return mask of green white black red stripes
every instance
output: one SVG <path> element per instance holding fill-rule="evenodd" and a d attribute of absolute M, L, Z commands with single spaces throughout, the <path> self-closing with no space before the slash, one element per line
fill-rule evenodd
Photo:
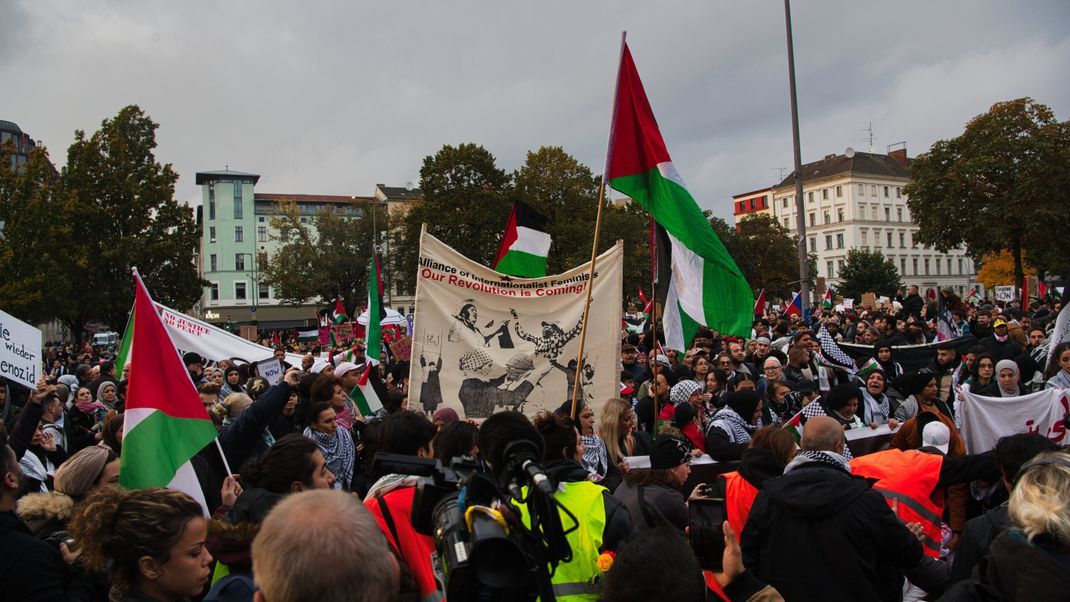
<path fill-rule="evenodd" d="M 207 512 L 204 496 L 190 462 L 191 458 L 216 438 L 216 430 L 201 402 L 196 389 L 140 278 L 135 276 L 135 300 L 130 357 L 130 375 L 127 393 L 123 443 L 120 465 L 120 485 L 132 489 L 167 487 L 183 491 L 198 500 Z"/>
<path fill-rule="evenodd" d="M 667 289 L 663 322 L 667 347 L 684 350 L 702 325 L 722 333 L 742 337 L 750 336 L 754 300 L 752 290 L 679 176 L 664 143 L 629 51 L 625 44 L 622 52 L 607 165 L 607 181 L 609 186 L 644 206 L 667 235 L 670 242 L 671 274 Z"/>
<path fill-rule="evenodd" d="M 353 400 L 364 417 L 369 417 L 379 410 L 383 408 L 383 406 L 379 396 L 373 385 L 373 380 L 372 371 L 376 369 L 372 363 L 368 362 L 364 371 L 359 378 L 356 386 L 351 389 L 350 395 Z"/>
<path fill-rule="evenodd" d="M 513 276 L 529 278 L 546 277 L 547 259 L 552 240 L 550 234 L 546 232 L 546 218 L 524 203 L 517 200 L 513 206 L 493 268 L 498 272 Z"/>

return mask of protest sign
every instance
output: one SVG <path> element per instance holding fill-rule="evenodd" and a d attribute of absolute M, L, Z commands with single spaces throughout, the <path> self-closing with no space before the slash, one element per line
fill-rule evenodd
<path fill-rule="evenodd" d="M 266 379 L 271 386 L 276 385 L 282 378 L 284 370 L 282 364 L 279 360 L 273 358 L 268 360 L 264 360 L 255 364 L 258 375 Z"/>
<path fill-rule="evenodd" d="M 1070 412 L 1070 389 L 1046 389 L 1039 392 L 1017 397 L 985 397 L 963 391 L 964 399 L 957 405 L 962 424 L 962 433 L 969 454 L 983 453 L 993 448 L 1000 437 L 1021 433 L 1036 433 L 1061 446 L 1067 443 L 1067 427 L 1065 421 Z"/>
<path fill-rule="evenodd" d="M 255 361 L 273 356 L 273 349 L 255 343 L 157 303 L 157 307 L 166 330 L 180 355 L 192 350 L 208 360 L 216 361 L 231 358 L 239 358 L 248 361 Z M 285 362 L 300 367 L 302 358 L 300 354 L 286 353 Z"/>
<path fill-rule="evenodd" d="M 844 298 L 843 301 L 843 307 L 846 309 L 853 309 L 854 307 L 854 299 L 852 298 Z"/>
<path fill-rule="evenodd" d="M 354 338 L 352 323 L 343 323 L 342 324 L 338 324 L 333 327 L 334 329 L 336 341 L 340 344 L 348 341 Z"/>
<path fill-rule="evenodd" d="M 318 345 L 323 346 L 330 346 L 330 329 L 327 327 L 320 327 L 318 330 Z"/>
<path fill-rule="evenodd" d="M 995 297 L 997 301 L 1009 302 L 1014 300 L 1015 294 L 1014 286 L 1001 286 L 995 286 Z"/>
<path fill-rule="evenodd" d="M 40 330 L 0 310 L 0 377 L 6 378 L 32 389 L 36 390 L 36 383 L 40 376 L 42 352 L 42 336 Z"/>
<path fill-rule="evenodd" d="M 875 293 L 863 293 L 861 300 L 861 304 L 871 310 L 878 309 L 877 300 Z"/>
<path fill-rule="evenodd" d="M 619 243 L 597 258 L 582 366 L 577 368 L 582 313 L 589 279 L 588 263 L 561 274 L 534 279 L 507 277 L 465 257 L 427 233 L 421 236 L 410 380 L 410 399 L 429 414 L 441 407 L 451 407 L 464 417 L 481 419 L 500 409 L 519 410 L 529 415 L 556 408 L 569 399 L 578 373 L 581 397 L 593 406 L 596 416 L 602 401 L 618 395 L 623 249 Z"/>
<path fill-rule="evenodd" d="M 409 361 L 411 356 L 412 340 L 407 336 L 402 336 L 397 340 L 392 342 L 389 346 L 392 356 L 398 361 Z"/>

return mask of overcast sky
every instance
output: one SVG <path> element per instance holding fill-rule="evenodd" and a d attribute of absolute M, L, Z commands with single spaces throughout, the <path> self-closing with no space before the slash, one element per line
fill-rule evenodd
<path fill-rule="evenodd" d="M 627 29 L 629 44 L 676 166 L 700 204 L 726 218 L 731 215 L 730 196 L 769 185 L 792 163 L 783 6 L 778 0 L 449 2 L 120 1 L 0 0 L 0 119 L 12 120 L 49 148 L 54 162 L 62 166 L 75 129 L 93 130 L 127 104 L 138 104 L 159 124 L 157 159 L 172 163 L 180 176 L 176 196 L 199 204 L 194 172 L 229 168 L 261 174 L 260 192 L 370 195 L 376 182 L 402 186 L 418 179 L 423 158 L 447 144 L 474 142 L 485 146 L 507 171 L 520 167 L 528 150 L 557 144 L 600 174 L 603 164 L 621 31 Z M 960 134 L 966 121 L 996 102 L 1028 95 L 1052 107 L 1062 121 L 1070 116 L 1070 1 L 900 1 L 796 0 L 793 14 L 804 163 L 851 147 L 867 151 L 864 128 L 871 122 L 877 151 L 904 140 L 912 157 L 935 141 Z"/>

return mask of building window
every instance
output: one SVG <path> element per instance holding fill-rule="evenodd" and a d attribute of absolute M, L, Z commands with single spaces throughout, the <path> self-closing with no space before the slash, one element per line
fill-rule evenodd
<path fill-rule="evenodd" d="M 832 235 L 830 234 L 825 236 L 825 246 L 826 250 L 834 248 L 832 246 Z"/>
<path fill-rule="evenodd" d="M 923 261 L 924 261 L 924 275 L 927 275 L 926 276 L 930 274 L 930 260 L 927 256 Z"/>
<path fill-rule="evenodd" d="M 786 197 L 782 199 L 782 208 L 788 208 L 788 202 L 789 202 L 787 197 Z"/>
<path fill-rule="evenodd" d="M 906 272 L 906 259 L 904 258 L 900 258 L 900 274 L 905 276 Z"/>
<path fill-rule="evenodd" d="M 279 229 L 279 240 L 282 242 L 288 242 L 288 229 Z M 788 225 L 785 219 L 785 227 Z"/>
<path fill-rule="evenodd" d="M 903 210 L 900 206 L 897 209 L 897 221 L 902 222 L 903 220 Z"/>
<path fill-rule="evenodd" d="M 947 266 L 947 274 L 950 275 L 952 274 L 952 259 L 949 257 L 946 258 Z"/>
<path fill-rule="evenodd" d="M 219 301 L 219 287 L 218 283 L 214 282 L 210 284 L 209 291 L 209 299 L 212 301 Z"/>
<path fill-rule="evenodd" d="M 824 188 L 821 192 L 822 192 L 822 199 L 824 200 L 828 200 L 829 198 L 829 190 L 828 188 Z"/>
<path fill-rule="evenodd" d="M 912 262 L 912 274 L 916 276 L 919 272 L 918 271 L 918 259 L 913 257 Z"/>
<path fill-rule="evenodd" d="M 242 301 L 247 299 L 246 286 L 246 282 L 235 282 L 235 300 L 239 300 Z"/>
<path fill-rule="evenodd" d="M 889 206 L 884 208 L 885 221 L 891 221 L 890 210 Z"/>
<path fill-rule="evenodd" d="M 234 182 L 233 187 L 234 218 L 237 220 L 243 219 L 242 187 L 240 182 Z"/>
<path fill-rule="evenodd" d="M 785 217 L 783 220 L 783 224 L 785 228 L 790 230 L 789 221 L 789 219 Z"/>
<path fill-rule="evenodd" d="M 807 202 L 813 203 L 813 192 L 811 191 L 809 192 L 807 192 Z"/>
<path fill-rule="evenodd" d="M 834 265 L 833 261 L 828 261 L 826 266 L 827 270 L 827 277 L 829 278 L 833 278 L 834 276 Z"/>
<path fill-rule="evenodd" d="M 837 210 L 837 221 L 840 222 L 844 221 L 844 210 L 841 208 Z"/>
<path fill-rule="evenodd" d="M 837 198 L 841 198 L 843 196 L 842 191 L 842 186 L 838 184 L 835 188 L 835 195 Z"/>
<path fill-rule="evenodd" d="M 267 230 L 266 226 L 257 226 L 257 240 L 262 243 L 267 241 Z"/>
<path fill-rule="evenodd" d="M 829 212 L 824 210 L 823 215 L 823 223 L 825 224 L 829 224 L 830 222 Z"/>
<path fill-rule="evenodd" d="M 844 245 L 844 237 L 843 233 L 838 233 L 836 236 L 837 248 L 843 249 Z"/>
<path fill-rule="evenodd" d="M 214 272 L 218 270 L 217 263 L 217 254 L 209 254 L 209 272 Z"/>
<path fill-rule="evenodd" d="M 810 252 L 817 252 L 816 238 L 811 237 L 809 240 L 809 248 Z"/>
<path fill-rule="evenodd" d="M 896 187 L 896 198 L 902 198 L 902 187 Z"/>
<path fill-rule="evenodd" d="M 901 248 L 905 248 L 905 233 L 901 232 L 900 231 L 898 235 L 899 239 L 899 247 Z"/>
<path fill-rule="evenodd" d="M 890 248 L 894 247 L 893 242 L 893 233 L 891 232 L 887 232 L 886 237 L 887 235 L 887 246 Z"/>
<path fill-rule="evenodd" d="M 845 262 L 842 259 L 837 261 L 837 269 L 841 271 L 843 270 Z"/>
<path fill-rule="evenodd" d="M 234 237 L 234 242 L 244 242 L 243 226 L 235 226 Z"/>
<path fill-rule="evenodd" d="M 245 253 L 235 253 L 235 271 L 245 271 Z"/>
<path fill-rule="evenodd" d="M 258 283 L 257 288 L 257 293 L 258 299 L 263 300 L 269 299 L 270 287 L 266 284 L 262 283 Z"/>
<path fill-rule="evenodd" d="M 216 241 L 216 230 L 215 226 L 210 226 L 209 229 L 209 242 L 211 243 L 215 243 Z"/>
<path fill-rule="evenodd" d="M 215 220 L 216 215 L 215 214 L 216 205 L 215 200 L 214 183 L 209 183 L 208 194 L 208 220 Z"/>
<path fill-rule="evenodd" d="M 868 247 L 868 231 L 862 230 L 861 233 L 861 242 L 863 247 Z"/>
<path fill-rule="evenodd" d="M 963 261 L 960 257 L 960 259 L 958 259 L 958 274 L 961 275 L 963 274 Z"/>
<path fill-rule="evenodd" d="M 939 258 L 936 258 L 935 263 L 936 276 L 937 275 L 941 275 L 941 262 Z"/>
<path fill-rule="evenodd" d="M 858 184 L 858 195 L 861 196 L 865 196 L 865 185 L 863 184 Z"/>
<path fill-rule="evenodd" d="M 258 218 L 258 222 L 263 223 L 267 222 L 266 221 L 265 217 L 261 216 L 259 217 Z"/>
<path fill-rule="evenodd" d="M 809 217 L 809 226 L 814 228 L 815 224 L 815 214 L 810 212 Z"/>

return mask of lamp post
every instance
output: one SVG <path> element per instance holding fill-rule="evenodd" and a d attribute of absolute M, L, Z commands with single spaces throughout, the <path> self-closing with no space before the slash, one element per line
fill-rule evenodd
<path fill-rule="evenodd" d="M 257 253 L 246 252 L 238 254 L 243 257 L 249 255 L 251 263 L 251 272 L 244 272 L 251 275 L 252 283 L 251 288 L 251 300 L 250 311 L 252 315 L 250 320 L 254 326 L 257 322 L 255 314 L 257 309 L 259 287 L 257 265 Z"/>
<path fill-rule="evenodd" d="M 800 140 L 792 30 L 790 10 L 790 0 L 784 0 L 788 65 L 789 69 L 789 83 L 794 159 L 794 175 L 796 202 L 796 211 L 799 237 L 798 244 L 800 282 L 800 296 L 803 301 L 803 316 L 805 320 L 809 318 L 811 304 L 809 286 L 809 272 L 804 203 L 803 198 L 803 181 L 801 171 L 801 147 Z"/>

